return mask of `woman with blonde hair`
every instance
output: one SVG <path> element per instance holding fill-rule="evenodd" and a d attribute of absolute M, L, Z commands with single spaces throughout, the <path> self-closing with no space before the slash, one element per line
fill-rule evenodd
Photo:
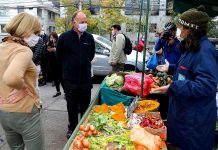
<path fill-rule="evenodd" d="M 0 121 L 3 128 L 5 132 L 6 138 L 9 145 L 10 149 L 15 150 L 22 150 L 26 147 L 27 150 L 44 150 L 43 137 L 41 129 L 40 116 L 40 108 L 39 97 L 36 91 L 36 67 L 33 62 L 32 59 L 33 54 L 30 48 L 36 44 L 38 40 L 37 33 L 40 33 L 41 29 L 41 26 L 37 18 L 27 13 L 24 12 L 17 15 L 6 25 L 4 29 L 9 35 L 2 40 L 3 41 L 0 45 Z"/>

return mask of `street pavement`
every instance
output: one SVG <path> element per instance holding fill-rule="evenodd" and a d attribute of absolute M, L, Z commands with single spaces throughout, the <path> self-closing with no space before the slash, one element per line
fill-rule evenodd
<path fill-rule="evenodd" d="M 42 86 L 40 88 L 40 93 L 42 101 L 42 109 L 41 113 L 42 127 L 44 132 L 45 142 L 45 146 L 46 150 L 62 150 L 65 145 L 67 141 L 66 136 L 68 121 L 68 117 L 67 113 L 66 102 L 64 98 L 63 92 L 62 90 L 62 95 L 59 96 L 55 98 L 51 98 L 56 92 L 55 87 L 52 87 L 51 83 L 46 84 L 48 85 Z M 0 127 L 0 150 L 10 150 L 8 146 L 6 141 L 4 132 L 1 126 Z M 101 84 L 95 84 L 93 85 L 92 94 L 92 98 L 93 98 L 100 85 Z"/>

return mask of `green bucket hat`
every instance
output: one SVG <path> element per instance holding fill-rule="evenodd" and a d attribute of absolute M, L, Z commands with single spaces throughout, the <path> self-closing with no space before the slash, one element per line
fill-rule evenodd
<path fill-rule="evenodd" d="M 189 28 L 197 30 L 203 29 L 207 29 L 208 22 L 210 18 L 209 17 L 207 13 L 205 12 L 206 10 L 204 6 L 202 5 L 198 6 L 197 8 L 193 8 L 188 10 L 181 14 L 181 16 L 179 18 L 178 23 Z"/>

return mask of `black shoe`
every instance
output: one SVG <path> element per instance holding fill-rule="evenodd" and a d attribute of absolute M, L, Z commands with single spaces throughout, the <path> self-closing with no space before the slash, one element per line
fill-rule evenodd
<path fill-rule="evenodd" d="M 54 96 L 53 94 L 53 98 L 58 96 L 61 95 L 61 92 L 57 92 Z"/>
<path fill-rule="evenodd" d="M 68 140 L 70 138 L 73 132 L 71 129 L 68 129 L 66 136 Z"/>

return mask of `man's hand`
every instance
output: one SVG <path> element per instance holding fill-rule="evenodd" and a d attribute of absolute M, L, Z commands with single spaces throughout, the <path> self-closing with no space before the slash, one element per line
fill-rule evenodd
<path fill-rule="evenodd" d="M 156 93 L 165 94 L 167 92 L 170 85 L 169 83 L 168 85 L 157 88 L 154 89 L 150 92 L 152 93 Z"/>
<path fill-rule="evenodd" d="M 27 88 L 23 88 L 23 89 L 18 90 L 14 89 L 11 93 L 10 92 L 7 98 L 7 102 L 5 103 L 11 103 L 12 104 L 17 102 L 24 98 L 24 97 L 28 95 L 33 96 L 32 92 Z"/>

